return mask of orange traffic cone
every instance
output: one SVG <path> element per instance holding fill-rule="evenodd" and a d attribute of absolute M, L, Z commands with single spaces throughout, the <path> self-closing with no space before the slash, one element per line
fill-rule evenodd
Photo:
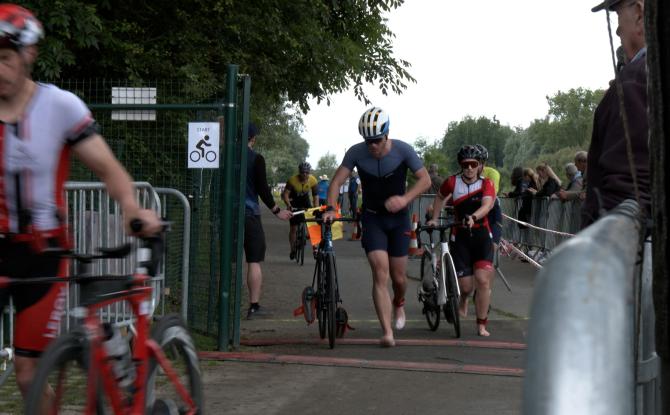
<path fill-rule="evenodd" d="M 412 225 L 410 233 L 410 237 L 409 254 L 411 256 L 419 256 L 423 254 L 423 249 L 418 247 L 418 243 L 416 231 L 418 225 L 417 220 L 416 214 L 413 214 L 412 219 Z"/>

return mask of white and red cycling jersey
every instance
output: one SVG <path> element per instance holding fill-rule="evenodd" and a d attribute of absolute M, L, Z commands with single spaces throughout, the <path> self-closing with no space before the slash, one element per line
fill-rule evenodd
<path fill-rule="evenodd" d="M 0 122 L 0 234 L 20 234 L 32 230 L 42 232 L 58 229 L 65 223 L 64 213 L 65 209 L 64 191 L 63 187 L 69 173 L 69 155 L 72 145 L 96 133 L 96 124 L 89 110 L 82 100 L 70 92 L 61 89 L 53 85 L 37 83 L 34 93 L 23 114 L 17 122 L 12 124 Z"/>
<path fill-rule="evenodd" d="M 474 183 L 468 184 L 463 180 L 462 174 L 458 174 L 451 176 L 444 181 L 439 191 L 442 196 L 452 195 L 452 202 L 457 220 L 462 220 L 468 215 L 472 215 L 475 211 L 481 207 L 483 198 L 488 196 L 495 199 L 496 195 L 493 183 L 489 178 L 479 177 Z M 474 228 L 484 226 L 489 232 L 491 231 L 486 214 L 484 217 L 476 221 Z"/>

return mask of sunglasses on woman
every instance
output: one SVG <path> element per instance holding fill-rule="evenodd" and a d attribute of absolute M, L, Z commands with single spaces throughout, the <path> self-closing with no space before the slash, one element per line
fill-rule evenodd
<path fill-rule="evenodd" d="M 464 161 L 460 163 L 460 166 L 464 169 L 475 169 L 479 166 L 479 162 L 477 161 Z"/>

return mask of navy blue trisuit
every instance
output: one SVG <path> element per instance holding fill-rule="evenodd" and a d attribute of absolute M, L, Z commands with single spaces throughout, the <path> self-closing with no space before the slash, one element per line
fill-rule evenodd
<path fill-rule="evenodd" d="M 342 165 L 350 170 L 357 169 L 362 184 L 362 214 L 361 218 L 362 236 L 361 241 L 366 254 L 376 250 L 386 251 L 390 257 L 402 257 L 408 255 L 410 225 L 407 208 L 395 213 L 388 212 L 383 205 L 388 198 L 405 194 L 407 173 L 408 169 L 415 173 L 423 167 L 421 160 L 410 145 L 402 141 L 394 139 L 389 142 L 391 146 L 390 152 L 379 159 L 374 158 L 370 153 L 365 142 L 358 143 L 350 148 L 345 154 Z"/>

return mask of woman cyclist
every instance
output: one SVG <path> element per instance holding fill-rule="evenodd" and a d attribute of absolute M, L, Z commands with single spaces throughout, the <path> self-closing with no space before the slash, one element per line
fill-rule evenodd
<path fill-rule="evenodd" d="M 427 225 L 435 225 L 446 200 L 451 197 L 457 221 L 462 224 L 452 230 L 452 252 L 461 294 L 459 309 L 460 316 L 466 317 L 469 296 L 476 288 L 475 306 L 478 335 L 489 336 L 486 326 L 490 301 L 490 287 L 493 274 L 493 246 L 490 226 L 487 216 L 493 206 L 496 195 L 493 183 L 488 179 L 479 176 L 480 161 L 482 157 L 478 148 L 472 145 L 463 145 L 456 156 L 462 169 L 461 173 L 451 176 L 442 184 L 433 204 L 433 216 Z"/>

